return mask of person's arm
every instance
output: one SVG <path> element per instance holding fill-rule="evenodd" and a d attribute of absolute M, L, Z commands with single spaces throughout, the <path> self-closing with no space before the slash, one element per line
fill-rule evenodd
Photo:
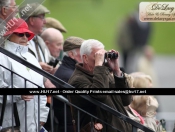
<path fill-rule="evenodd" d="M 128 85 L 127 81 L 126 80 L 125 74 L 120 70 L 119 63 L 119 52 L 114 51 L 116 50 L 112 50 L 109 52 L 113 52 L 117 54 L 118 54 L 118 58 L 116 59 L 108 59 L 108 64 L 109 66 L 112 70 L 114 76 L 115 84 L 115 88 L 129 88 Z M 130 104 L 132 100 L 132 95 L 121 95 L 121 99 L 124 107 L 125 106 L 126 106 Z"/>
<path fill-rule="evenodd" d="M 48 65 L 48 64 L 43 62 L 39 62 L 39 63 L 43 70 L 48 72 L 52 74 L 53 72 L 53 68 L 54 70 L 53 66 Z"/>
<path fill-rule="evenodd" d="M 6 81 L 5 83 L 5 77 L 11 77 L 10 74 L 11 76 L 10 72 L 2 67 L 0 67 L 0 88 L 10 88 L 13 86 L 9 85 Z M 22 95 L 13 95 L 13 102 L 16 102 L 22 99 L 21 96 Z M 12 103 L 12 95 L 7 95 L 7 103 Z M 2 103 L 3 99 L 3 95 L 0 95 L 0 103 Z M 18 88 L 15 86 L 12 87 L 14 88 Z"/>

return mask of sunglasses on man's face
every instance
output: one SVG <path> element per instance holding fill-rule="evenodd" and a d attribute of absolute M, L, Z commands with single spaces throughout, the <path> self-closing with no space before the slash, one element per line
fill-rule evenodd
<path fill-rule="evenodd" d="M 19 37 L 23 37 L 24 35 L 28 38 L 32 35 L 28 33 L 13 33 L 15 34 Z"/>

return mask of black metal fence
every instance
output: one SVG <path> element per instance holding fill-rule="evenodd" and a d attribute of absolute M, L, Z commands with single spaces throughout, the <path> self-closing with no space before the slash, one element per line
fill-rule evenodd
<path fill-rule="evenodd" d="M 138 128 L 146 132 L 153 132 L 152 130 L 138 123 L 126 116 L 119 112 L 100 102 L 86 95 L 80 95 L 80 97 L 86 100 L 103 109 L 107 111 L 115 116 L 128 123 L 131 124 L 133 129 L 131 130 L 134 132 L 136 132 Z M 74 88 L 74 87 L 65 82 L 58 78 L 42 70 L 28 62 L 19 57 L 0 47 L 0 52 L 11 58 L 24 65 L 38 73 L 47 78 L 53 81 L 54 81 L 60 85 L 65 88 Z M 66 111 L 67 109 L 67 105 L 69 105 L 77 109 L 78 113 L 77 127 L 77 131 L 80 132 L 80 111 L 85 113 L 89 115 L 92 118 L 97 119 L 105 124 L 110 126 L 112 127 L 114 126 L 112 126 L 106 122 L 100 119 L 96 116 L 91 114 L 75 105 L 68 101 L 67 99 L 60 95 L 55 95 L 57 96 L 52 96 L 55 98 L 63 102 L 64 102 L 64 117 L 65 121 L 64 124 L 65 128 L 65 132 L 67 132 L 67 125 L 66 121 L 67 117 Z M 41 88 L 41 87 L 34 83 L 24 77 L 23 77 L 9 69 L 4 66 L 0 64 L 0 67 L 2 67 L 7 70 L 11 72 L 11 85 L 13 89 L 13 76 L 14 74 L 24 79 L 24 88 L 26 88 L 26 82 L 29 82 L 33 84 L 39 88 Z M 53 105 L 52 102 L 50 107 L 51 109 L 51 132 L 54 132 L 53 125 Z M 25 131 L 27 132 L 27 106 L 25 101 Z M 39 111 L 40 107 L 40 96 L 38 96 L 38 109 Z M 40 112 L 38 111 L 38 123 L 39 125 L 40 119 Z M 40 126 L 38 125 L 38 131 L 40 130 Z M 14 122 L 12 117 L 12 123 Z M 13 116 L 13 112 L 12 110 L 12 114 Z M 13 99 L 12 102 L 13 104 Z M 12 94 L 11 96 L 13 96 Z M 120 131 L 119 129 L 118 131 Z"/>

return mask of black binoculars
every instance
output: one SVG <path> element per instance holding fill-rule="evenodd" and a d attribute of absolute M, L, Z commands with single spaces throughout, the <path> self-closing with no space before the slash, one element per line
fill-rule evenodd
<path fill-rule="evenodd" d="M 60 60 L 56 59 L 54 60 L 49 60 L 51 61 L 47 64 L 54 67 L 55 68 L 59 61 Z"/>
<path fill-rule="evenodd" d="M 112 59 L 117 59 L 118 58 L 118 54 L 117 54 L 114 52 L 106 52 L 105 55 L 105 59 L 109 58 Z"/>

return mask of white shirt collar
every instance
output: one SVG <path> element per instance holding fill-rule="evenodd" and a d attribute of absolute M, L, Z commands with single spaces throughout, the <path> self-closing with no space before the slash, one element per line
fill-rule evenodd
<path fill-rule="evenodd" d="M 26 46 L 15 43 L 8 40 L 6 40 L 5 45 L 5 49 L 6 49 L 15 54 L 17 53 L 24 54 L 28 52 L 28 45 Z"/>

